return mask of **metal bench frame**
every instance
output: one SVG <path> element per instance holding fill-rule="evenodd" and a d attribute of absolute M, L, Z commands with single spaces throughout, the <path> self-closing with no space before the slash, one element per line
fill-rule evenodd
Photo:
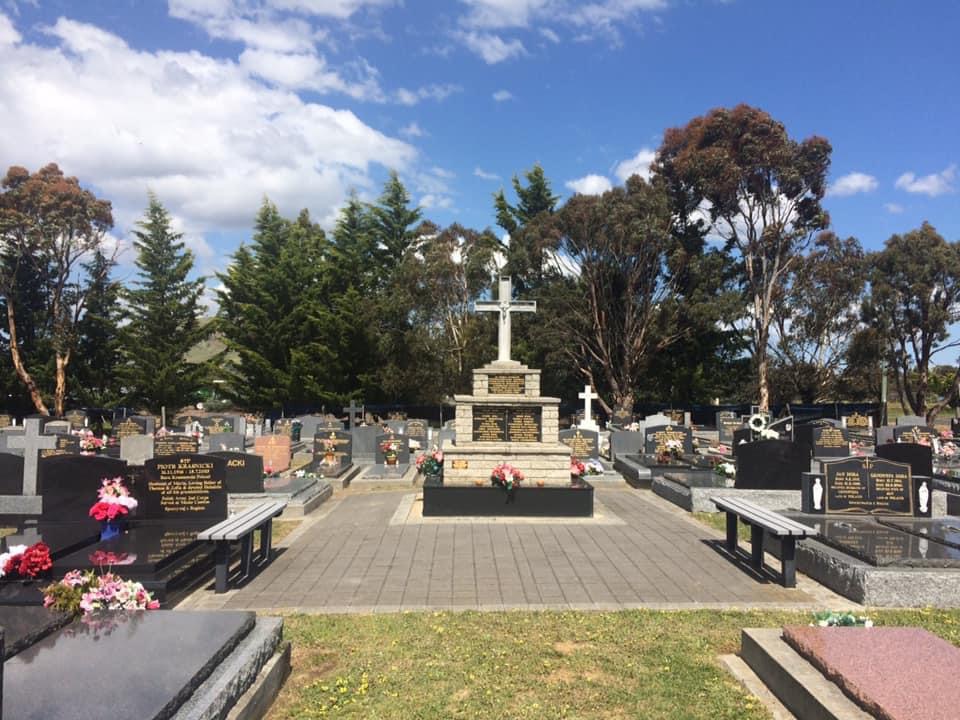
<path fill-rule="evenodd" d="M 215 543 L 215 590 L 217 594 L 226 593 L 228 586 L 231 544 L 239 541 L 241 545 L 241 574 L 238 579 L 250 578 L 253 568 L 253 534 L 258 529 L 262 530 L 257 565 L 263 565 L 270 561 L 272 546 L 272 520 L 282 513 L 286 506 L 286 501 L 270 501 L 260 503 L 240 512 L 205 530 L 198 533 L 198 540 Z"/>
<path fill-rule="evenodd" d="M 750 526 L 751 566 L 758 571 L 763 568 L 763 538 L 765 532 L 777 537 L 781 543 L 782 583 L 784 587 L 791 588 L 796 586 L 796 541 L 818 535 L 817 530 L 790 519 L 780 514 L 749 501 L 733 497 L 710 497 L 712 501 L 718 509 L 726 513 L 726 549 L 734 555 L 738 546 L 737 520 L 741 520 Z"/>

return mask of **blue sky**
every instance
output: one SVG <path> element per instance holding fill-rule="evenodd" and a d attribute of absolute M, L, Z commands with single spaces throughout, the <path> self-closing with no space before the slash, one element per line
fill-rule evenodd
<path fill-rule="evenodd" d="M 856 236 L 870 250 L 929 219 L 948 240 L 960 240 L 960 99 L 955 32 L 960 25 L 960 5 L 953 3 L 869 3 L 666 0 L 468 0 L 437 2 L 374 0 L 0 0 L 0 163 L 35 168 L 52 160 L 115 203 L 119 243 L 144 206 L 151 187 L 174 214 L 205 274 L 221 268 L 249 230 L 262 197 L 268 196 L 290 215 L 305 206 L 328 227 L 351 188 L 368 198 L 376 197 L 389 168 L 396 168 L 429 219 L 481 228 L 494 225 L 491 194 L 538 161 L 560 195 L 601 190 L 635 170 L 644 170 L 664 131 L 710 109 L 745 102 L 768 110 L 796 139 L 819 133 L 833 143 L 832 190 L 826 201 L 837 233 Z"/>

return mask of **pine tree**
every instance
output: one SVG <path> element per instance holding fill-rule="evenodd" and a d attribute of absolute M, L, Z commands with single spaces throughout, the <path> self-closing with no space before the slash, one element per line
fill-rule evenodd
<path fill-rule="evenodd" d="M 409 208 L 410 196 L 396 172 L 392 172 L 376 205 L 372 206 L 372 233 L 381 256 L 384 268 L 389 276 L 401 261 L 406 250 L 414 238 L 413 227 L 422 218 L 422 212 L 419 207 Z"/>
<path fill-rule="evenodd" d="M 145 215 L 134 232 L 139 280 L 124 293 L 129 321 L 124 331 L 123 346 L 124 363 L 120 372 L 128 401 L 157 412 L 161 407 L 176 409 L 192 401 L 207 377 L 207 364 L 187 362 L 187 352 L 209 335 L 210 329 L 200 324 L 201 299 L 204 289 L 204 278 L 188 279 L 194 264 L 193 254 L 185 249 L 181 233 L 172 231 L 170 215 L 156 197 L 151 194 Z"/>
<path fill-rule="evenodd" d="M 83 405 L 104 408 L 117 403 L 121 397 L 117 369 L 119 362 L 121 343 L 121 331 L 119 325 L 121 315 L 120 302 L 121 289 L 119 283 L 109 277 L 116 264 L 113 258 L 107 256 L 98 248 L 90 262 L 83 265 L 87 275 L 86 310 L 78 325 L 78 341 L 76 357 L 73 366 L 74 384 L 74 396 Z"/>

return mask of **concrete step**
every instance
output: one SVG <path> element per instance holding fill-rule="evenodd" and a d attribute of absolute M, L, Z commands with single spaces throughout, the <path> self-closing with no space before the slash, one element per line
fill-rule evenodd
<path fill-rule="evenodd" d="M 759 677 L 768 688 L 798 720 L 870 720 L 871 716 L 861 709 L 817 669 L 783 641 L 780 629 L 762 628 L 747 628 L 742 630 L 740 655 L 753 672 Z"/>

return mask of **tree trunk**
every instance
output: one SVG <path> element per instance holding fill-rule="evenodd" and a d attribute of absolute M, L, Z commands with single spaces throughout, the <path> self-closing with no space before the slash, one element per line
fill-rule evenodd
<path fill-rule="evenodd" d="M 10 345 L 12 363 L 18 376 L 27 389 L 37 412 L 49 416 L 49 411 L 35 382 L 25 366 L 19 351 L 13 300 L 7 296 L 7 314 Z"/>
<path fill-rule="evenodd" d="M 69 354 L 62 355 L 58 353 L 56 357 L 56 383 L 54 400 L 55 412 L 57 417 L 64 417 L 64 406 L 66 390 L 66 369 L 70 359 Z"/>

